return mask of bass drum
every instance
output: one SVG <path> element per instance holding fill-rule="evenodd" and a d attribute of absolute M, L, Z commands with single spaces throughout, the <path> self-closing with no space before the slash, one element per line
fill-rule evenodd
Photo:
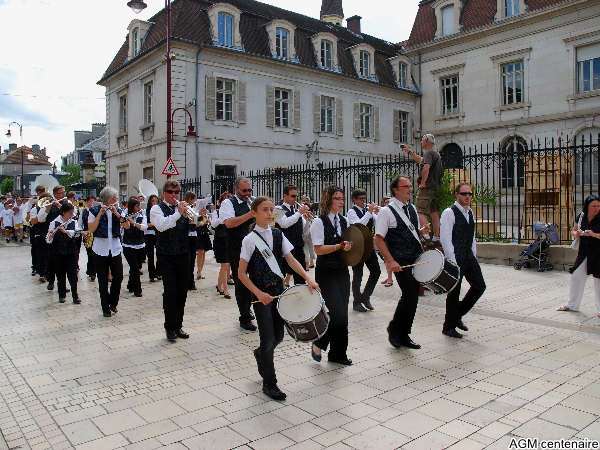
<path fill-rule="evenodd" d="M 324 335 L 328 328 L 330 318 L 324 301 L 319 292 L 315 291 L 312 294 L 306 285 L 295 285 L 285 290 L 278 300 L 277 309 L 280 315 L 285 322 L 286 329 L 291 337 L 297 341 L 306 342 L 310 342 L 318 339 Z"/>
<path fill-rule="evenodd" d="M 454 263 L 445 259 L 444 254 L 438 250 L 428 250 L 418 257 L 413 268 L 413 277 L 426 288 L 432 291 L 436 294 L 441 294 L 449 292 L 457 285 L 460 278 L 460 268 Z"/>

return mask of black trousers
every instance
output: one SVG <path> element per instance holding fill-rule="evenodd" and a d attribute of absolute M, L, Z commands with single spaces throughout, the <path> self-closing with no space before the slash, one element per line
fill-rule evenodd
<path fill-rule="evenodd" d="M 321 290 L 321 293 L 329 310 L 330 320 L 329 326 L 327 332 L 318 340 L 313 343 L 322 350 L 326 350 L 330 344 L 329 358 L 340 359 L 347 357 L 348 335 L 348 310 L 350 291 L 350 281 L 349 270 L 345 268 L 337 270 L 324 270 L 317 265 L 315 271 L 315 278 Z"/>
<path fill-rule="evenodd" d="M 37 274 L 41 276 L 45 276 L 46 268 L 47 249 L 47 245 L 45 241 L 45 236 L 37 235 L 31 235 L 31 248 L 32 264 L 32 268 Z"/>
<path fill-rule="evenodd" d="M 188 287 L 192 288 L 191 287 L 195 285 L 194 276 L 196 261 L 196 254 L 198 238 L 197 236 L 190 236 L 189 241 L 189 248 L 188 273 Z"/>
<path fill-rule="evenodd" d="M 158 263 L 155 267 L 155 255 L 156 239 L 156 235 L 145 235 L 145 250 L 147 258 L 148 264 L 149 279 L 157 278 L 160 273 Z"/>
<path fill-rule="evenodd" d="M 73 299 L 78 298 L 77 286 L 78 278 L 77 272 L 78 254 L 74 254 L 70 255 L 53 255 L 54 261 L 57 285 L 59 298 L 66 298 L 66 279 L 68 279 Z"/>
<path fill-rule="evenodd" d="M 390 322 L 388 331 L 392 337 L 399 338 L 407 336 L 411 333 L 413 323 L 417 308 L 418 302 L 419 283 L 414 278 L 412 274 L 412 270 L 405 270 L 395 273 L 396 278 L 401 291 L 401 297 L 396 308 L 392 321 Z M 400 265 L 406 264 L 403 262 L 399 262 Z"/>
<path fill-rule="evenodd" d="M 127 262 L 129 266 L 129 277 L 127 285 L 128 290 L 138 294 L 142 294 L 141 280 L 140 278 L 141 274 L 140 267 L 145 249 L 138 249 L 123 247 L 123 253 Z"/>
<path fill-rule="evenodd" d="M 271 385 L 276 384 L 277 381 L 274 364 L 274 351 L 278 344 L 282 342 L 284 335 L 284 322 L 277 310 L 277 301 L 274 301 L 266 306 L 261 303 L 257 303 L 253 305 L 258 327 L 260 342 L 258 352 L 259 365 L 262 371 L 262 375 L 264 384 Z"/>
<path fill-rule="evenodd" d="M 364 301 L 368 301 L 377 285 L 381 272 L 378 259 L 374 250 L 365 263 L 357 265 L 353 267 L 352 291 L 353 293 L 354 303 L 360 303 Z M 364 290 L 361 294 L 361 290 L 364 267 L 366 265 L 369 271 L 369 276 Z"/>
<path fill-rule="evenodd" d="M 168 331 L 176 331 L 182 328 L 184 313 L 188 290 L 189 258 L 188 253 L 178 255 L 166 255 L 158 254 L 157 257 L 160 265 L 163 284 L 163 307 L 165 319 L 164 328 Z"/>
<path fill-rule="evenodd" d="M 121 253 L 117 256 L 112 256 L 109 252 L 109 256 L 100 256 L 94 253 L 94 261 L 96 269 L 102 309 L 103 312 L 109 312 L 111 307 L 115 307 L 118 305 L 121 286 L 123 278 L 123 267 Z M 110 288 L 108 278 L 109 270 L 112 277 Z"/>
<path fill-rule="evenodd" d="M 94 262 L 95 258 L 91 248 L 86 248 L 87 259 L 86 274 L 87 275 L 91 277 L 95 277 L 96 275 L 96 270 Z"/>
<path fill-rule="evenodd" d="M 458 264 L 461 270 L 461 277 L 458 283 L 454 289 L 448 293 L 446 301 L 446 312 L 444 325 L 444 329 L 455 328 L 464 315 L 468 313 L 473 307 L 486 290 L 486 286 L 479 263 L 474 256 L 470 256 L 464 261 Z M 459 299 L 463 277 L 469 282 L 470 286 L 469 290 L 461 302 Z"/>
<path fill-rule="evenodd" d="M 306 271 L 306 259 L 303 244 L 294 248 L 291 253 L 294 257 L 304 268 Z M 294 283 L 295 285 L 302 284 L 306 284 L 306 283 L 303 277 L 295 272 L 287 263 L 288 262 L 284 261 L 284 265 L 285 273 L 293 275 Z"/>
<path fill-rule="evenodd" d="M 240 281 L 238 277 L 238 272 L 241 248 L 237 250 L 237 256 L 231 253 L 229 258 L 231 267 L 232 275 L 235 285 L 235 292 L 236 300 L 240 315 L 238 320 L 242 323 L 246 323 L 251 321 L 250 311 L 252 294 Z"/>
<path fill-rule="evenodd" d="M 55 261 L 55 256 L 53 253 L 50 245 L 47 245 L 46 268 L 46 278 L 49 284 L 54 284 L 56 276 Z"/>

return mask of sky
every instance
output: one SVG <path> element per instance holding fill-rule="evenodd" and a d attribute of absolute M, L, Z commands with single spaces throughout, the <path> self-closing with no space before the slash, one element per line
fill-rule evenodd
<path fill-rule="evenodd" d="M 73 130 L 91 130 L 91 123 L 105 123 L 105 107 L 104 88 L 96 84 L 127 36 L 127 26 L 133 18 L 148 19 L 164 6 L 163 0 L 145 0 L 149 7 L 137 16 L 126 6 L 127 0 L 0 0 L 0 40 L 3 44 L 0 62 L 0 146 L 4 149 L 11 143 L 28 145 L 37 144 L 46 147 L 52 162 L 74 149 Z M 362 16 L 362 32 L 397 43 L 408 38 L 418 6 L 418 0 L 342 0 L 346 18 L 356 14 Z M 310 16 L 318 18 L 322 0 L 262 0 L 267 3 Z M 12 139 L 5 137 L 7 125 L 13 121 L 23 124 L 23 139 L 19 138 L 18 127 L 12 126 Z"/>

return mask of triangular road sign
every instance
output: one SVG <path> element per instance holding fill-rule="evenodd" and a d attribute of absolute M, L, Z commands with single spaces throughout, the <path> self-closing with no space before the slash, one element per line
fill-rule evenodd
<path fill-rule="evenodd" d="M 180 174 L 172 159 L 173 158 L 169 158 L 166 163 L 162 171 L 162 175 L 171 176 L 175 176 Z"/>

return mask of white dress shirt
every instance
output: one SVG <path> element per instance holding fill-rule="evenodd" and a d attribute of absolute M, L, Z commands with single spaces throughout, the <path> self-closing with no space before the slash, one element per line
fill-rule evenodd
<path fill-rule="evenodd" d="M 304 220 L 302 216 L 296 207 L 296 205 L 292 206 L 284 202 L 282 205 L 275 207 L 279 209 L 285 213 L 280 215 L 276 222 L 281 228 L 286 229 L 296 224 L 300 220 Z M 282 207 L 285 206 L 290 212 L 293 208 L 296 209 L 294 214 L 288 217 L 285 214 L 288 212 Z"/>
<path fill-rule="evenodd" d="M 456 263 L 456 259 L 452 239 L 452 234 L 455 222 L 455 216 L 452 208 L 446 208 L 441 215 L 440 224 L 440 239 L 446 259 Z M 464 208 L 457 202 L 453 203 L 461 212 L 467 221 L 469 223 L 469 211 L 472 211 L 471 208 Z M 476 258 L 476 245 L 475 232 L 473 236 L 472 249 L 473 254 Z"/>
<path fill-rule="evenodd" d="M 310 231 L 311 239 L 314 246 L 320 245 L 324 245 L 324 225 L 320 217 L 315 218 L 311 226 Z M 338 214 L 337 232 L 340 237 L 342 233 L 341 228 L 341 220 L 342 216 Z M 330 221 L 333 226 L 334 224 L 335 214 L 329 213 L 327 217 Z"/>
<path fill-rule="evenodd" d="M 122 246 L 125 247 L 135 249 L 140 249 L 145 248 L 145 241 L 140 244 L 128 244 L 123 241 Z M 143 219 L 141 224 L 141 230 L 145 232 L 147 229 L 147 220 L 145 212 L 140 212 L 140 214 L 143 214 Z M 122 235 L 124 236 L 125 229 L 123 227 L 122 230 Z M 130 226 L 133 227 L 132 223 Z"/>
<path fill-rule="evenodd" d="M 175 213 L 171 215 L 167 216 L 164 215 L 162 210 L 159 205 L 156 205 L 151 208 L 150 215 L 150 220 L 151 222 L 159 232 L 163 232 L 175 227 L 177 221 L 181 218 L 181 214 L 175 205 L 168 205 L 175 209 Z"/>
<path fill-rule="evenodd" d="M 3 227 L 13 227 L 14 225 L 14 220 L 13 222 L 14 214 L 12 210 L 13 209 L 4 209 L 1 213 Z"/>
<path fill-rule="evenodd" d="M 219 209 L 219 214 L 223 222 L 228 219 L 236 217 L 234 208 L 233 201 L 237 201 L 239 204 L 244 202 L 236 195 L 224 200 L 221 204 L 220 211 Z M 248 206 L 251 206 L 248 200 Z"/>
<path fill-rule="evenodd" d="M 357 205 L 353 205 L 353 208 L 349 209 L 347 213 L 347 217 L 350 225 L 359 223 L 366 226 L 371 219 L 376 220 L 377 215 L 369 212 L 367 208 L 361 208 Z M 354 208 L 355 207 L 365 212 L 362 218 L 359 218 Z"/>
<path fill-rule="evenodd" d="M 388 206 L 382 208 L 377 216 L 377 220 L 375 226 L 375 234 L 385 238 L 389 229 L 397 227 L 397 222 L 393 213 L 390 209 L 390 207 L 394 207 L 396 212 L 400 215 L 404 214 L 403 208 L 406 204 L 396 198 L 392 198 Z M 419 217 L 413 204 L 408 204 L 414 209 L 418 222 Z M 419 228 L 422 226 L 419 221 Z"/>
<path fill-rule="evenodd" d="M 252 236 L 253 231 L 243 238 L 240 258 L 247 262 L 249 262 L 255 250 L 256 245 Z M 264 239 L 271 250 L 273 250 L 273 236 L 271 227 L 263 228 L 255 224 L 254 230 Z M 282 233 L 282 254 L 284 258 L 293 251 L 293 246 L 286 237 Z"/>
<path fill-rule="evenodd" d="M 13 219 L 15 225 L 19 225 L 23 224 L 23 219 L 24 215 L 23 211 L 24 209 L 24 205 L 20 205 L 22 206 L 17 206 L 18 211 L 16 212 L 13 211 L 14 214 Z"/>
<path fill-rule="evenodd" d="M 112 212 L 108 208 L 105 212 L 108 226 L 107 231 L 108 238 L 102 238 L 95 235 L 93 241 L 92 250 L 97 256 L 107 257 L 110 255 L 113 257 L 119 256 L 122 251 L 122 246 L 120 237 L 112 237 Z M 93 213 L 90 212 L 88 218 L 88 224 L 95 222 L 96 218 Z"/>
<path fill-rule="evenodd" d="M 224 221 L 220 215 L 219 211 L 214 211 L 210 213 L 210 219 L 211 225 L 213 229 L 223 224 Z"/>
<path fill-rule="evenodd" d="M 51 222 L 49 226 L 48 233 L 46 236 L 46 241 L 48 244 L 52 244 L 55 233 L 53 233 L 56 227 L 56 222 L 60 222 L 58 226 L 65 223 L 62 216 L 59 215 L 56 219 Z M 76 231 L 82 231 L 75 219 L 69 219 L 71 220 L 75 220 L 75 230 L 65 230 L 69 238 L 74 238 Z M 61 232 L 60 230 L 56 233 Z"/>

